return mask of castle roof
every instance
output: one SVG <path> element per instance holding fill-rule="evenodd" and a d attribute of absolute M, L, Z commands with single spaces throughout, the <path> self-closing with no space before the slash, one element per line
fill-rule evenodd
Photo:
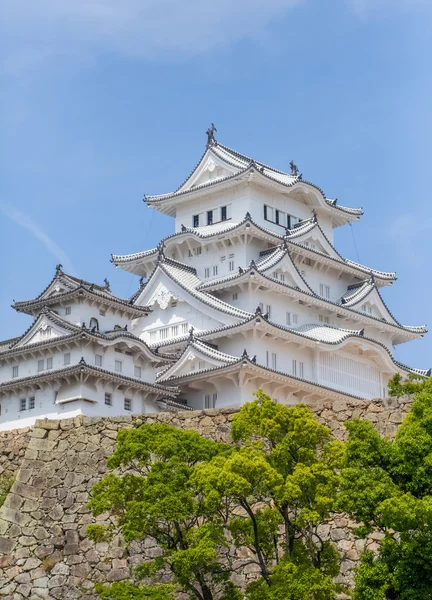
<path fill-rule="evenodd" d="M 143 316 L 149 313 L 149 308 L 140 306 L 141 307 L 134 306 L 130 300 L 123 299 L 115 295 L 110 291 L 108 281 L 105 286 L 94 284 L 65 273 L 58 267 L 54 276 L 45 289 L 35 298 L 31 300 L 14 302 L 13 307 L 17 311 L 33 315 L 45 306 L 49 306 L 70 301 L 78 296 L 87 298 L 131 315 L 133 317 Z"/>
<path fill-rule="evenodd" d="M 254 222 L 248 212 L 242 222 L 225 221 L 212 225 L 195 228 L 182 227 L 182 230 L 166 237 L 160 243 L 168 249 L 171 244 L 176 245 L 189 238 L 196 241 L 211 241 L 234 236 L 246 233 L 276 245 L 280 244 L 284 239 L 292 248 L 315 260 L 324 261 L 329 264 L 342 269 L 356 276 L 373 273 L 378 284 L 385 285 L 392 282 L 396 279 L 396 274 L 391 272 L 385 272 L 368 267 L 342 257 L 330 242 L 320 226 L 318 219 L 314 217 L 303 221 L 295 227 L 279 234 Z M 122 269 L 145 277 L 149 271 L 153 269 L 159 252 L 159 247 L 128 255 L 112 255 L 111 262 Z M 305 243 L 308 234 L 312 234 L 316 231 L 319 232 L 320 237 L 326 240 L 327 252 L 311 246 Z"/>
<path fill-rule="evenodd" d="M 138 337 L 124 329 L 101 333 L 83 326 L 76 325 L 64 319 L 48 307 L 44 307 L 27 330 L 20 337 L 14 338 L 7 344 L 0 345 L 0 360 L 19 355 L 38 351 L 84 339 L 90 339 L 108 346 L 122 341 L 127 345 L 135 347 L 151 361 L 157 363 L 165 363 L 172 360 L 171 356 L 156 352 Z M 55 336 L 35 342 L 31 341 L 43 326 L 50 326 L 55 329 Z"/>
<path fill-rule="evenodd" d="M 288 189 L 296 189 L 311 193 L 313 197 L 312 201 L 318 208 L 331 216 L 335 226 L 343 224 L 359 218 L 363 213 L 362 209 L 339 206 L 336 200 L 327 198 L 322 190 L 314 184 L 303 180 L 301 175 L 294 175 L 283 172 L 216 142 L 209 144 L 195 168 L 179 188 L 173 192 L 152 196 L 145 196 L 146 204 L 170 215 L 176 215 L 176 204 L 180 201 L 198 196 L 203 192 L 208 194 L 210 188 L 215 190 L 224 189 L 233 185 L 237 185 L 238 181 L 253 181 L 264 186 L 278 189 L 286 193 Z M 197 179 L 198 175 L 206 169 L 210 161 L 215 161 L 225 167 L 224 175 L 215 177 L 209 181 L 202 183 Z"/>
<path fill-rule="evenodd" d="M 0 394 L 8 392 L 12 390 L 39 384 L 44 382 L 56 380 L 60 378 L 72 376 L 79 377 L 82 375 L 88 375 L 93 376 L 99 379 L 104 379 L 124 385 L 148 392 L 154 393 L 157 397 L 162 398 L 166 396 L 174 399 L 178 395 L 178 391 L 175 387 L 168 385 L 162 385 L 158 383 L 151 384 L 143 381 L 141 379 L 129 377 L 122 374 L 112 372 L 89 364 L 82 357 L 78 364 L 73 365 L 57 369 L 52 369 L 30 376 L 16 378 L 0 383 Z"/>
<path fill-rule="evenodd" d="M 298 327 L 289 327 L 272 322 L 258 308 L 256 312 L 249 320 L 240 323 L 194 333 L 194 341 L 214 342 L 218 339 L 238 334 L 242 335 L 248 331 L 258 329 L 263 334 L 292 341 L 301 345 L 313 348 L 320 346 L 336 346 L 341 347 L 349 341 L 364 347 L 377 348 L 382 355 L 389 361 L 406 372 L 426 376 L 430 376 L 431 370 L 415 369 L 395 360 L 387 347 L 376 339 L 365 336 L 363 330 L 358 330 L 338 328 L 325 324 L 305 324 Z M 159 344 L 152 344 L 151 347 L 156 347 L 160 350 L 171 351 L 190 342 L 190 336 L 182 336 Z"/>

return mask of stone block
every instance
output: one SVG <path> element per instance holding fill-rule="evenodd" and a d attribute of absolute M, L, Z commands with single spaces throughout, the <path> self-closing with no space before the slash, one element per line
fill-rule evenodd
<path fill-rule="evenodd" d="M 54 430 L 59 429 L 59 422 L 58 420 L 38 419 L 37 419 L 35 423 L 34 429 L 33 431 L 38 428 L 48 430 Z"/>
<path fill-rule="evenodd" d="M 11 553 L 17 543 L 13 540 L 9 539 L 0 537 L 0 555 L 3 554 L 7 554 Z"/>
<path fill-rule="evenodd" d="M 110 582 L 120 581 L 126 579 L 130 577 L 130 573 L 129 568 L 120 568 L 118 569 L 112 569 L 108 572 L 107 577 L 107 581 Z"/>

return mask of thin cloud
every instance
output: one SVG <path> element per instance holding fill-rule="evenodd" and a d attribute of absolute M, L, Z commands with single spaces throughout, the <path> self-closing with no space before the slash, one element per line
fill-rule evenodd
<path fill-rule="evenodd" d="M 367 17 L 373 13 L 390 10 L 393 12 L 396 10 L 406 12 L 407 10 L 411 11 L 418 7 L 429 6 L 429 0 L 347 0 L 347 2 L 357 16 L 362 17 Z"/>
<path fill-rule="evenodd" d="M 7 69 L 19 71 L 50 59 L 93 60 L 103 54 L 111 53 L 125 55 L 136 58 L 155 59 L 186 57 L 219 48 L 223 48 L 241 39 L 261 39 L 271 23 L 283 16 L 295 5 L 303 0 L 228 0 L 121 0 L 76 0 L 72 2 L 53 0 L 3 0 L 2 5 L 3 26 L 0 30 L 0 47 Z"/>
<path fill-rule="evenodd" d="M 64 267 L 68 272 L 73 273 L 75 272 L 71 262 L 63 249 L 58 246 L 56 242 L 45 233 L 38 224 L 33 221 L 30 217 L 8 205 L 4 203 L 0 203 L 0 211 L 4 213 L 8 218 L 24 228 L 30 231 L 44 246 Z"/>

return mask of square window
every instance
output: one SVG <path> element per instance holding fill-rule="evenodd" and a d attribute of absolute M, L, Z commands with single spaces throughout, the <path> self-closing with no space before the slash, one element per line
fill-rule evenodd
<path fill-rule="evenodd" d="M 140 366 L 136 366 L 135 364 L 134 369 L 134 376 L 137 378 L 141 378 L 142 376 L 142 368 Z"/>
<path fill-rule="evenodd" d="M 13 366 L 12 373 L 12 377 L 18 377 L 19 371 L 19 366 L 17 365 L 15 366 Z"/>
<path fill-rule="evenodd" d="M 294 358 L 292 361 L 292 373 L 295 377 L 297 374 L 297 362 Z"/>
<path fill-rule="evenodd" d="M 102 365 L 103 356 L 99 354 L 95 354 L 95 365 L 101 367 Z"/>
<path fill-rule="evenodd" d="M 234 293 L 232 296 L 232 300 L 234 301 L 238 299 L 238 293 Z"/>
<path fill-rule="evenodd" d="M 123 372 L 122 371 L 122 361 L 116 360 L 115 361 L 115 371 L 119 373 Z"/>
<path fill-rule="evenodd" d="M 230 272 L 234 271 L 235 265 L 233 260 L 230 260 L 229 263 L 229 270 Z"/>
<path fill-rule="evenodd" d="M 29 406 L 28 408 L 30 409 L 34 409 L 35 407 L 35 397 L 30 397 L 29 400 Z"/>
<path fill-rule="evenodd" d="M 69 365 L 71 360 L 71 354 L 69 353 L 65 353 L 64 356 L 64 365 Z"/>
<path fill-rule="evenodd" d="M 44 369 L 44 360 L 42 359 L 40 360 L 38 360 L 38 369 L 37 367 L 38 372 L 43 371 Z"/>
<path fill-rule="evenodd" d="M 129 398 L 125 398 L 124 401 L 124 409 L 130 411 L 132 410 L 132 400 Z"/>
<path fill-rule="evenodd" d="M 105 393 L 105 404 L 111 406 L 112 406 L 112 394 L 108 393 Z"/>
<path fill-rule="evenodd" d="M 48 369 L 52 369 L 53 365 L 53 359 L 54 358 L 50 357 L 48 358 L 47 359 L 47 364 L 46 368 Z"/>
<path fill-rule="evenodd" d="M 26 410 L 27 402 L 25 398 L 21 398 L 23 399 L 20 399 L 20 411 L 24 411 Z"/>
<path fill-rule="evenodd" d="M 277 357 L 276 353 L 272 353 L 272 368 L 275 369 L 277 368 Z"/>
<path fill-rule="evenodd" d="M 213 266 L 213 276 L 217 276 L 218 274 L 218 266 L 216 265 L 217 266 Z"/>
<path fill-rule="evenodd" d="M 199 227 L 199 215 L 194 215 L 193 218 L 193 227 L 195 228 Z"/>
<path fill-rule="evenodd" d="M 207 225 L 209 225 L 213 224 L 213 212 L 212 210 L 207 212 Z"/>
<path fill-rule="evenodd" d="M 299 375 L 302 379 L 304 376 L 304 364 L 305 363 L 301 362 L 299 364 Z"/>
<path fill-rule="evenodd" d="M 224 206 L 222 207 L 221 208 L 221 221 L 223 221 L 227 220 L 227 208 L 228 207 Z"/>
<path fill-rule="evenodd" d="M 209 278 L 210 274 L 210 268 L 205 268 L 204 272 L 204 276 L 205 278 Z"/>
<path fill-rule="evenodd" d="M 286 312 L 286 325 L 290 326 L 291 324 L 291 314 L 290 312 Z"/>
<path fill-rule="evenodd" d="M 65 314 L 66 316 L 71 314 L 71 306 L 67 306 L 66 308 L 65 306 Z"/>

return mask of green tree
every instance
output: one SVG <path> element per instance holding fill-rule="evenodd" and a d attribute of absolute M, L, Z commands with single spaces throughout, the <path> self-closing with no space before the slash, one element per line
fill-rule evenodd
<path fill-rule="evenodd" d="M 363 555 L 356 575 L 354 600 L 430 600 L 432 596 L 432 379 L 416 381 L 413 377 L 404 382 L 397 375 L 390 384 L 390 392 L 398 396 L 415 393 L 412 408 L 399 429 L 393 442 L 380 436 L 369 422 L 356 420 L 346 424 L 349 434 L 346 450 L 346 463 L 342 471 L 341 487 L 338 501 L 341 509 L 345 510 L 359 522 L 363 524 L 359 531 L 365 534 L 373 530 L 384 533 L 384 537 L 378 555 L 368 552 Z"/>
<path fill-rule="evenodd" d="M 118 432 L 116 452 L 108 459 L 108 466 L 112 469 L 120 468 L 128 470 L 123 475 L 109 474 L 94 486 L 92 498 L 89 505 L 94 515 L 107 511 L 118 518 L 118 525 L 126 541 L 151 538 L 161 547 L 161 556 L 138 567 L 135 574 L 138 579 L 155 578 L 158 572 L 168 569 L 171 573 L 175 584 L 192 598 L 200 600 L 238 600 L 241 596 L 230 581 L 231 569 L 220 562 L 219 554 L 227 544 L 221 516 L 208 509 L 191 484 L 190 479 L 196 465 L 209 460 L 216 456 L 232 452 L 232 446 L 207 440 L 194 431 L 185 431 L 163 424 L 153 424 Z M 160 600 L 172 597 L 172 588 L 153 586 L 148 587 L 122 583 L 99 589 L 99 593 L 102 598 L 121 600 L 127 597 Z M 97 527 L 90 528 L 89 533 L 96 539 L 101 539 L 103 532 Z"/>
<path fill-rule="evenodd" d="M 320 536 L 320 526 L 332 512 L 339 481 L 338 470 L 342 462 L 343 445 L 331 439 L 330 430 L 318 422 L 306 405 L 288 407 L 274 403 L 268 396 L 258 391 L 256 400 L 244 406 L 234 418 L 232 426 L 233 445 L 213 442 L 192 431 L 180 430 L 167 425 L 153 424 L 119 432 L 116 451 L 107 463 L 110 468 L 122 470 L 122 474 L 110 473 L 94 487 L 90 507 L 95 515 L 108 511 L 117 518 L 118 526 L 127 542 L 151 537 L 161 549 L 161 556 L 138 567 L 134 575 L 143 584 L 123 583 L 98 588 L 101 597 L 111 600 L 123 600 L 132 589 L 131 598 L 163 600 L 173 594 L 173 588 L 143 585 L 150 581 L 157 582 L 158 572 L 169 570 L 176 588 L 199 600 L 239 600 L 245 597 L 249 600 L 330 600 L 337 596 L 333 577 L 339 572 L 339 557 L 333 546 Z M 235 556 L 231 549 L 233 545 L 250 549 L 250 557 L 238 569 L 250 563 L 258 565 L 261 577 L 247 588 L 246 597 L 232 582 Z M 104 540 L 112 533 L 99 525 L 91 525 L 87 531 L 94 540 Z"/>
<path fill-rule="evenodd" d="M 328 600 L 336 596 L 336 587 L 332 579 L 339 572 L 339 555 L 329 541 L 323 541 L 318 528 L 329 516 L 334 504 L 339 478 L 337 471 L 343 457 L 343 445 L 331 438 L 330 430 L 316 420 L 309 408 L 302 404 L 291 407 L 277 404 L 261 391 L 257 391 L 255 402 L 246 404 L 233 419 L 231 431 L 234 440 L 242 445 L 233 453 L 217 455 L 210 461 L 196 465 L 192 480 L 203 497 L 209 510 L 224 510 L 232 516 L 226 524 L 236 547 L 246 546 L 252 554 L 252 561 L 259 567 L 261 579 L 247 587 L 246 597 L 252 600 L 309 600 Z"/>

